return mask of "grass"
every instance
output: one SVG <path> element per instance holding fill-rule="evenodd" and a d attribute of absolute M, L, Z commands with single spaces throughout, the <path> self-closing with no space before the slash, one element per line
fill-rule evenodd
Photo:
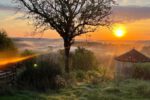
<path fill-rule="evenodd" d="M 17 92 L 13 95 L 10 95 L 0 96 L 0 100 L 46 100 L 43 98 L 37 93 L 26 91 L 19 91 Z"/>
<path fill-rule="evenodd" d="M 127 80 L 120 82 L 120 84 L 118 86 L 113 82 L 112 81 L 108 82 L 104 82 L 97 85 L 89 84 L 80 84 L 80 85 L 69 88 L 67 88 L 60 90 L 56 92 L 52 91 L 50 91 L 46 93 L 38 93 L 25 91 L 21 92 L 16 92 L 14 95 L 10 96 L 0 96 L 0 100 L 150 100 L 150 81 L 134 80 Z"/>

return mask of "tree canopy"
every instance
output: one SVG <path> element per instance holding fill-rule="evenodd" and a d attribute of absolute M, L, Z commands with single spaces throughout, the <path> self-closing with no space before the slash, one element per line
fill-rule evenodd
<path fill-rule="evenodd" d="M 13 39 L 11 39 L 8 37 L 6 32 L 4 31 L 0 31 L 0 51 L 9 50 L 16 50 L 16 48 L 12 40 Z"/>
<path fill-rule="evenodd" d="M 111 8 L 114 1 L 112 0 L 16 0 L 22 5 L 25 7 L 30 16 L 27 16 L 34 19 L 34 22 L 37 29 L 39 29 L 43 28 L 44 30 L 49 29 L 49 28 L 54 29 L 63 37 L 70 36 L 68 37 L 73 38 L 76 36 L 89 32 L 93 32 L 97 27 L 98 26 L 102 26 L 107 25 L 109 24 L 108 17 L 111 13 Z"/>

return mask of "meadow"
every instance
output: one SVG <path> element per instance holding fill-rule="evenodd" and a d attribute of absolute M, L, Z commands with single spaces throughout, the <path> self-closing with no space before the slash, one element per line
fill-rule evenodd
<path fill-rule="evenodd" d="M 61 89 L 57 91 L 51 91 L 44 93 L 40 93 L 28 91 L 24 91 L 16 90 L 18 91 L 13 90 L 11 91 L 16 91 L 9 94 L 11 95 L 6 95 L 0 96 L 0 100 L 149 100 L 150 98 L 150 81 L 134 80 L 124 80 L 126 81 L 121 81 L 118 87 L 114 81 L 102 82 L 98 84 L 94 85 L 95 84 L 81 84 L 73 87 Z"/>
<path fill-rule="evenodd" d="M 72 49 L 71 58 L 71 72 L 68 77 L 64 72 L 63 67 L 64 69 L 64 63 L 63 50 L 58 46 L 60 48 L 53 48 L 53 50 L 48 47 L 51 47 L 45 43 L 49 43 L 50 40 L 46 40 L 40 44 L 45 44 L 45 52 L 51 50 L 49 54 L 39 56 L 39 57 L 31 59 L 28 61 L 21 63 L 22 67 L 18 69 L 17 77 L 15 85 L 11 86 L 4 86 L 6 85 L 0 87 L 0 100 L 72 100 L 113 100 L 150 100 L 150 83 L 149 79 L 144 81 L 145 76 L 149 77 L 149 64 L 146 64 L 138 66 L 135 65 L 136 69 L 136 72 L 134 77 L 130 79 L 123 79 L 119 81 L 116 81 L 114 76 L 115 70 L 114 58 L 115 54 L 116 46 L 113 42 L 112 44 L 106 43 L 98 43 L 92 42 L 90 43 L 78 42 L 74 45 L 74 49 Z M 27 41 L 23 40 L 15 40 L 15 44 L 18 41 L 16 45 L 18 48 L 24 44 L 24 48 L 18 49 L 22 56 L 27 56 L 44 51 L 42 47 L 42 49 L 37 45 L 36 41 L 30 40 Z M 120 51 L 120 53 L 130 49 L 133 46 L 130 44 L 126 45 Z M 54 40 L 56 44 L 60 44 L 61 40 Z M 33 50 L 29 50 L 29 46 L 27 46 L 32 44 Z M 141 71 L 138 70 L 142 70 L 142 73 L 146 73 L 141 75 Z M 138 48 L 142 48 L 138 44 Z M 58 49 L 57 51 L 56 53 L 56 49 Z"/>

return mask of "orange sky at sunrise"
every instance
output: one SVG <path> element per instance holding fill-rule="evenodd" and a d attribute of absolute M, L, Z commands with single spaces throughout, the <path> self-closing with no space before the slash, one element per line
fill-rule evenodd
<path fill-rule="evenodd" d="M 126 33 L 121 39 L 120 37 L 119 40 L 150 40 L 150 8 L 149 4 L 148 7 L 145 2 L 142 6 L 140 5 L 132 5 L 133 1 L 137 2 L 139 0 L 134 0 L 131 2 L 128 0 L 120 0 L 120 6 L 118 7 L 114 7 L 113 12 L 112 19 L 115 23 L 120 24 L 125 27 L 126 31 Z M 6 30 L 9 36 L 12 37 L 34 37 L 53 38 L 60 38 L 60 36 L 53 30 L 46 31 L 44 34 L 32 35 L 33 30 L 33 26 L 28 24 L 29 21 L 22 18 L 22 14 L 20 12 L 16 13 L 16 11 L 11 9 L 11 6 L 9 7 L 10 4 L 8 3 L 7 7 L 4 2 L 3 4 L 0 4 L 0 28 Z M 112 28 L 102 27 L 96 31 L 92 33 L 90 33 L 90 37 L 88 37 L 92 40 L 118 40 L 118 39 L 114 34 Z M 83 35 L 77 38 L 81 39 L 85 39 L 85 37 L 87 36 Z M 144 1 L 150 3 L 148 2 L 150 1 L 146 0 Z M 126 5 L 123 3 L 127 3 Z M 5 0 L 8 1 L 9 3 L 9 0 Z M 131 6 L 128 6 L 129 5 Z"/>

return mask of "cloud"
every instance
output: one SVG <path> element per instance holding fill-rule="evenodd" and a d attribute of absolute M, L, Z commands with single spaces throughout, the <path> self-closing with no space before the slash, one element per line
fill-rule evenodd
<path fill-rule="evenodd" d="M 16 11 L 17 9 L 18 8 L 14 6 L 10 6 L 2 5 L 0 3 L 0 10 L 5 10 L 3 11 L 7 10 L 12 11 Z"/>
<path fill-rule="evenodd" d="M 120 4 L 119 5 L 123 6 L 121 5 L 126 6 L 130 6 L 128 5 L 133 6 L 149 6 L 150 8 L 150 0 L 118 0 L 116 1 Z"/>
<path fill-rule="evenodd" d="M 3 21 L 6 20 L 25 20 L 24 14 L 25 14 L 23 10 L 22 10 L 17 7 L 13 6 L 9 6 L 0 4 L 0 11 L 1 15 L 0 13 L 0 19 L 3 19 Z"/>
<path fill-rule="evenodd" d="M 112 17 L 113 21 L 118 22 L 128 22 L 135 21 L 139 20 L 150 19 L 150 7 L 146 7 L 134 6 L 117 6 L 113 8 L 113 12 Z M 5 5 L 0 3 L 0 9 L 1 11 L 5 11 L 9 12 L 14 15 L 14 12 L 15 14 L 18 10 L 17 9 L 17 7 L 10 5 Z M 123 4 L 130 3 L 135 2 L 133 3 L 137 2 L 138 4 L 139 0 L 132 0 L 134 1 L 128 0 L 119 0 L 117 1 Z M 22 16 L 16 16 L 15 15 L 14 20 L 24 20 L 24 17 Z M 150 0 L 143 0 L 146 1 L 150 3 Z M 23 11 L 18 12 L 20 13 L 23 13 Z"/>
<path fill-rule="evenodd" d="M 115 7 L 114 6 L 113 11 L 112 17 L 115 22 L 127 22 L 141 20 L 150 19 L 150 7 L 145 7 L 131 6 L 130 7 L 128 6 L 124 7 L 118 6 L 119 7 Z"/>

